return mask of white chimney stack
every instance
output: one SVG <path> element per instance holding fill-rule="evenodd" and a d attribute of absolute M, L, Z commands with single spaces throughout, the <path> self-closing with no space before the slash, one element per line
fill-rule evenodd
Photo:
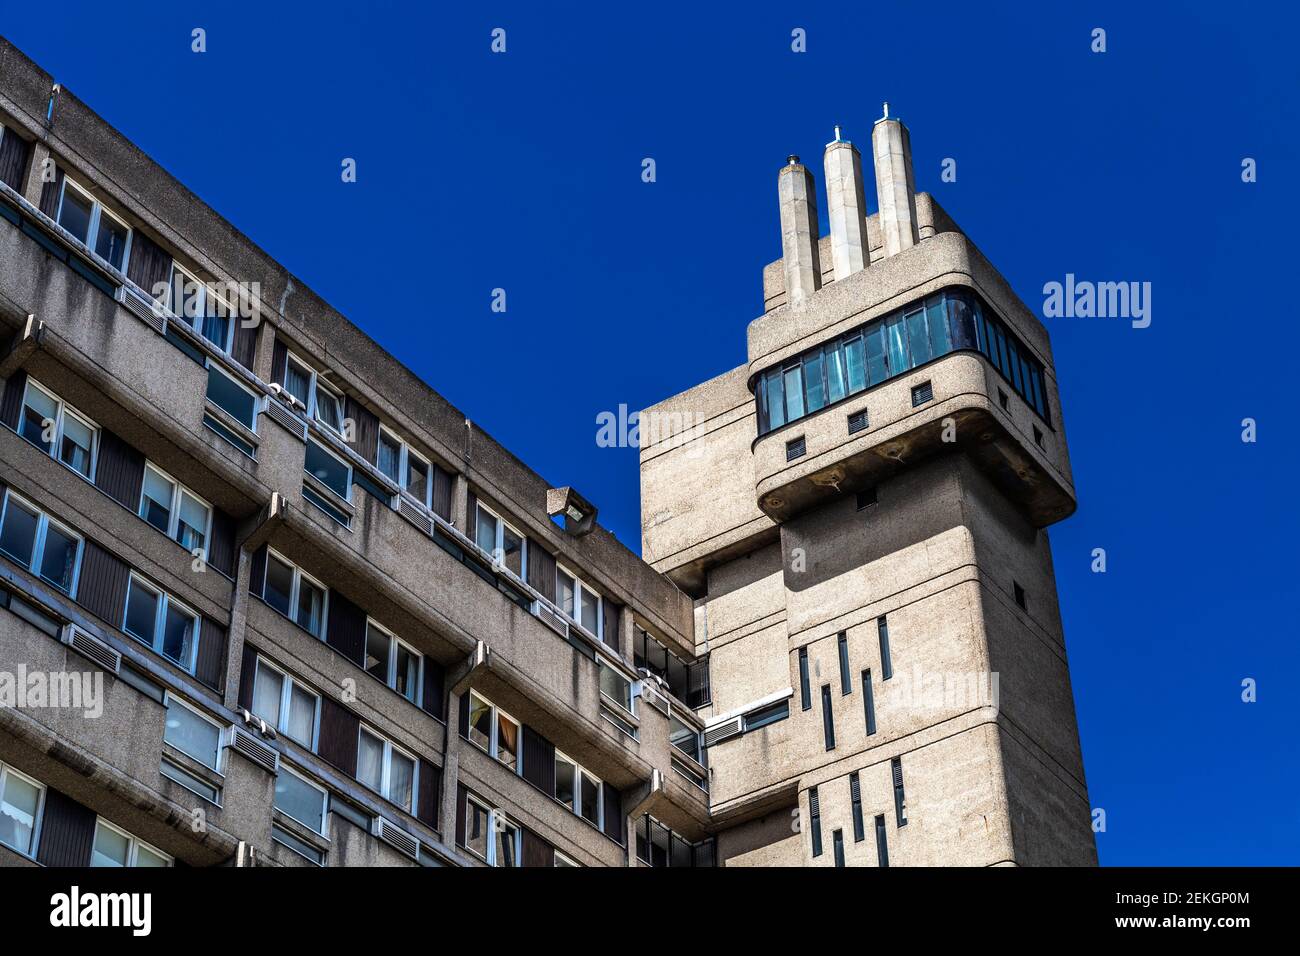
<path fill-rule="evenodd" d="M 874 163 L 879 212 L 879 222 L 885 256 L 891 256 L 919 242 L 913 172 L 908 130 L 898 118 L 889 118 L 887 102 L 883 117 L 875 122 L 872 133 Z"/>
<path fill-rule="evenodd" d="M 804 308 L 807 298 L 821 286 L 821 270 L 818 248 L 818 223 L 815 186 L 811 172 L 799 162 L 799 157 L 791 155 L 779 174 L 778 186 L 785 286 L 788 302 L 794 310 Z"/>
<path fill-rule="evenodd" d="M 866 211 L 860 151 L 850 142 L 841 138 L 840 127 L 835 126 L 835 140 L 827 144 L 824 155 L 824 166 L 828 199 L 828 210 L 835 281 L 839 281 L 866 267 L 869 261 L 869 249 L 866 226 Z"/>

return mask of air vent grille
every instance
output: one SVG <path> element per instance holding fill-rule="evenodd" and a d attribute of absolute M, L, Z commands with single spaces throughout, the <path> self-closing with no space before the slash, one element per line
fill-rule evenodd
<path fill-rule="evenodd" d="M 434 524 L 432 518 L 415 504 L 399 494 L 397 498 L 397 509 L 400 515 L 428 536 L 432 536 Z"/>
<path fill-rule="evenodd" d="M 866 409 L 862 409 L 849 415 L 847 420 L 848 424 L 848 433 L 853 434 L 865 430 L 868 426 L 868 413 Z"/>
<path fill-rule="evenodd" d="M 914 407 L 927 403 L 933 399 L 932 383 L 928 381 L 916 386 L 912 390 L 912 403 Z"/>
<path fill-rule="evenodd" d="M 802 456 L 806 453 L 806 441 L 804 436 L 801 436 L 786 443 L 786 450 L 787 462 Z"/>
<path fill-rule="evenodd" d="M 231 732 L 230 747 L 244 756 L 251 761 L 272 773 L 278 773 L 278 751 L 250 732 L 238 726 L 231 726 Z"/>
<path fill-rule="evenodd" d="M 64 627 L 61 637 L 61 641 L 105 670 L 115 675 L 120 672 L 121 655 L 102 641 L 75 625 L 69 624 Z"/>
<path fill-rule="evenodd" d="M 743 729 L 743 716 L 738 716 L 706 729 L 704 740 L 705 746 L 709 747 L 716 743 L 742 733 Z"/>
<path fill-rule="evenodd" d="M 534 614 L 544 623 L 561 636 L 567 640 L 569 634 L 568 623 L 548 606 L 540 601 L 535 601 L 534 606 Z"/>
<path fill-rule="evenodd" d="M 376 816 L 373 826 L 373 834 L 380 839 L 404 854 L 414 859 L 418 859 L 420 846 L 419 839 L 385 818 Z"/>
<path fill-rule="evenodd" d="M 271 419 L 292 433 L 301 440 L 305 440 L 307 436 L 307 424 L 286 406 L 276 399 L 269 399 L 266 406 L 266 413 Z"/>
<path fill-rule="evenodd" d="M 166 318 L 160 309 L 156 309 L 153 301 L 139 294 L 128 286 L 121 286 L 119 295 L 121 303 L 132 313 L 160 334 L 166 334 Z"/>

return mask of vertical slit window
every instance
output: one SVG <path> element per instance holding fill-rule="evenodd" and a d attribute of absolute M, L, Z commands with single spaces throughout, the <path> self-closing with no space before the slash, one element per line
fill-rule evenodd
<path fill-rule="evenodd" d="M 842 829 L 835 829 L 832 834 L 834 867 L 841 868 L 845 866 L 844 846 Z"/>
<path fill-rule="evenodd" d="M 852 691 L 852 685 L 849 664 L 847 634 L 841 631 L 838 636 L 838 650 L 842 695 L 849 695 Z"/>
<path fill-rule="evenodd" d="M 874 707 L 874 695 L 871 680 L 871 673 L 870 668 L 862 671 L 861 677 L 864 705 L 866 732 L 868 736 L 875 734 L 876 730 L 876 721 Z"/>
<path fill-rule="evenodd" d="M 875 823 L 878 863 L 879 867 L 888 867 L 889 865 L 887 842 L 887 830 L 884 815 L 877 815 L 875 818 Z"/>
<path fill-rule="evenodd" d="M 861 842 L 865 837 L 859 773 L 855 771 L 850 774 L 849 779 L 854 841 Z"/>
<path fill-rule="evenodd" d="M 825 749 L 829 752 L 835 748 L 835 738 L 831 686 L 827 684 L 821 687 L 821 696 Z"/>
<path fill-rule="evenodd" d="M 811 709 L 811 703 L 809 669 L 808 654 L 807 647 L 799 648 L 798 655 L 799 672 L 802 710 L 806 711 Z"/>
<path fill-rule="evenodd" d="M 887 616 L 880 616 L 878 620 L 878 630 L 882 671 L 882 680 L 889 680 L 892 676 L 892 667 Z"/>
<path fill-rule="evenodd" d="M 812 787 L 808 792 L 810 819 L 810 832 L 812 844 L 812 856 L 815 858 L 820 856 L 823 850 L 821 832 L 821 818 L 817 787 Z"/>
<path fill-rule="evenodd" d="M 897 757 L 891 760 L 891 770 L 893 785 L 897 825 L 901 827 L 907 824 L 905 796 L 901 763 L 901 758 Z"/>

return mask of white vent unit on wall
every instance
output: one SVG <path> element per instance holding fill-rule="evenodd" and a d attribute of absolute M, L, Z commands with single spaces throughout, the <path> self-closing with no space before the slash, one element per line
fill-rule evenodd
<path fill-rule="evenodd" d="M 248 759 L 273 774 L 278 773 L 278 751 L 251 732 L 239 726 L 231 726 L 230 731 L 229 747 L 240 753 Z"/>
<path fill-rule="evenodd" d="M 121 662 L 121 654 L 102 641 L 76 625 L 66 624 L 59 638 L 62 642 L 103 669 L 115 675 L 120 672 Z"/>
<path fill-rule="evenodd" d="M 419 858 L 420 841 L 416 837 L 385 818 L 381 816 L 375 818 L 372 827 L 372 834 L 404 854 L 414 859 Z"/>
<path fill-rule="evenodd" d="M 266 403 L 266 410 L 267 416 L 293 434 L 300 440 L 305 441 L 307 436 L 307 424 L 288 408 L 283 405 L 279 400 L 271 399 Z"/>
<path fill-rule="evenodd" d="M 150 299 L 129 285 L 124 285 L 119 287 L 117 295 L 118 301 L 131 312 L 161 335 L 166 333 L 167 320 L 164 311 Z"/>
<path fill-rule="evenodd" d="M 705 730 L 704 741 L 706 748 L 716 743 L 742 733 L 744 728 L 743 715 L 730 718 Z"/>
<path fill-rule="evenodd" d="M 400 493 L 397 497 L 397 510 L 400 515 L 415 526 L 425 534 L 432 537 L 434 524 L 431 517 Z"/>
<path fill-rule="evenodd" d="M 568 638 L 568 623 L 558 614 L 542 601 L 534 601 L 533 614 L 558 634 L 566 639 Z"/>

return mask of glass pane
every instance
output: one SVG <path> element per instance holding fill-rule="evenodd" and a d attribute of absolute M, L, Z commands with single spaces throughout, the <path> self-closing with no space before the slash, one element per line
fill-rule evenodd
<path fill-rule="evenodd" d="M 391 639 L 385 632 L 370 624 L 367 629 L 365 669 L 368 673 L 387 684 L 389 675 L 389 664 L 391 649 Z"/>
<path fill-rule="evenodd" d="M 178 703 L 172 703 L 168 708 L 165 733 L 165 741 L 211 769 L 216 769 L 220 733 L 219 728 Z"/>
<path fill-rule="evenodd" d="M 428 464 L 408 453 L 408 459 L 406 489 L 415 499 L 428 506 L 429 502 Z"/>
<path fill-rule="evenodd" d="M 36 533 L 39 521 L 38 515 L 33 511 L 21 505 L 11 497 L 8 501 L 4 516 L 3 527 L 0 527 L 0 548 L 25 567 L 31 567 Z"/>
<path fill-rule="evenodd" d="M 631 711 L 631 683 L 611 667 L 602 664 L 600 671 L 600 687 L 603 694 L 626 710 Z"/>
<path fill-rule="evenodd" d="M 489 812 L 483 807 L 473 801 L 467 801 L 466 840 L 466 845 L 468 849 L 478 854 L 481 858 L 486 859 L 488 854 L 489 818 Z"/>
<path fill-rule="evenodd" d="M 255 420 L 255 400 L 253 396 L 235 383 L 231 378 L 217 370 L 216 366 L 210 366 L 207 389 L 207 398 L 250 430 L 254 430 Z"/>
<path fill-rule="evenodd" d="M 306 472 L 311 475 L 344 500 L 350 500 L 351 482 L 349 466 L 326 451 L 314 442 L 309 441 L 306 446 L 305 463 L 304 467 Z"/>
<path fill-rule="evenodd" d="M 911 362 L 914 367 L 930 360 L 932 356 L 926 322 L 925 312 L 920 309 L 905 315 L 907 325 Z"/>
<path fill-rule="evenodd" d="M 498 833 L 495 865 L 499 867 L 514 867 L 519 865 L 516 856 L 515 850 L 518 837 L 518 829 L 511 824 L 503 824 Z"/>
<path fill-rule="evenodd" d="M 61 226 L 83 243 L 87 242 L 93 203 L 69 186 L 65 186 L 63 201 L 61 205 L 58 221 Z"/>
<path fill-rule="evenodd" d="M 490 751 L 491 744 L 492 714 L 491 705 L 477 696 L 471 695 L 470 702 L 468 727 L 469 739 L 477 745 L 486 750 Z"/>
<path fill-rule="evenodd" d="M 88 478 L 91 470 L 94 434 L 93 429 L 82 421 L 70 415 L 65 415 L 62 440 L 60 447 L 60 459 L 66 464 Z"/>
<path fill-rule="evenodd" d="M 400 694 L 413 702 L 417 701 L 418 695 L 419 673 L 419 656 L 399 642 L 397 645 L 394 689 Z"/>
<path fill-rule="evenodd" d="M 0 842 L 24 854 L 31 853 L 31 845 L 41 793 L 40 789 L 12 773 L 5 774 L 4 790 L 0 797 Z"/>
<path fill-rule="evenodd" d="M 948 294 L 946 298 L 952 334 L 953 347 L 959 349 L 979 348 L 975 327 L 974 315 L 964 295 Z"/>
<path fill-rule="evenodd" d="M 52 453 L 58 415 L 58 403 L 40 390 L 33 387 L 28 387 L 20 429 L 22 436 L 48 453 Z"/>
<path fill-rule="evenodd" d="M 787 409 L 787 421 L 793 421 L 804 416 L 803 391 L 803 375 L 801 366 L 796 366 L 784 372 L 784 387 Z"/>
<path fill-rule="evenodd" d="M 170 859 L 144 846 L 137 844 L 135 866 L 139 868 L 166 868 L 171 866 Z"/>
<path fill-rule="evenodd" d="M 291 358 L 287 360 L 284 388 L 287 392 L 303 404 L 304 408 L 309 405 L 310 373 Z"/>
<path fill-rule="evenodd" d="M 324 591 L 304 578 L 300 577 L 298 606 L 295 619 L 299 625 L 312 634 L 318 637 L 322 636 L 324 620 Z"/>
<path fill-rule="evenodd" d="M 399 483 L 401 446 L 387 435 L 381 432 L 379 438 L 377 464 L 378 469 L 395 483 Z"/>
<path fill-rule="evenodd" d="M 693 729 L 676 718 L 672 717 L 669 724 L 669 735 L 670 743 L 679 750 L 695 759 L 699 760 L 699 734 Z"/>
<path fill-rule="evenodd" d="M 847 394 L 844 367 L 844 353 L 841 345 L 837 343 L 827 348 L 825 359 L 825 370 L 827 382 L 827 402 L 832 403 L 840 400 Z"/>
<path fill-rule="evenodd" d="M 190 613 L 169 605 L 165 613 L 163 640 L 161 649 L 163 653 L 185 667 L 190 667 L 192 660 L 197 621 Z"/>
<path fill-rule="evenodd" d="M 152 525 L 165 533 L 169 531 L 171 506 L 175 485 L 151 468 L 147 468 L 145 472 L 142 497 L 139 514 Z"/>
<path fill-rule="evenodd" d="M 498 715 L 498 749 L 497 756 L 501 763 L 513 770 L 516 766 L 518 751 L 518 725 L 505 716 Z"/>
<path fill-rule="evenodd" d="M 225 302 L 216 296 L 205 293 L 204 315 L 201 327 L 201 334 L 223 351 L 227 348 L 231 326 L 231 311 Z"/>
<path fill-rule="evenodd" d="M 283 688 L 283 676 L 278 672 L 265 666 L 259 661 L 257 665 L 252 706 L 253 713 L 267 721 L 270 726 L 279 729 L 280 723 L 280 710 Z"/>
<path fill-rule="evenodd" d="M 332 393 L 318 385 L 316 389 L 316 410 L 317 418 L 324 424 L 336 431 L 341 431 L 342 414 L 339 399 Z"/>
<path fill-rule="evenodd" d="M 475 538 L 478 546 L 486 552 L 495 556 L 496 548 L 497 520 L 490 514 L 485 512 L 481 507 L 477 509 L 476 532 Z"/>
<path fill-rule="evenodd" d="M 808 414 L 819 410 L 826 405 L 825 386 L 823 380 L 823 356 L 820 351 L 804 359 L 803 366 L 807 398 L 806 407 Z"/>
<path fill-rule="evenodd" d="M 47 528 L 40 571 L 40 576 L 66 592 L 71 592 L 80 541 L 62 530 L 50 523 Z"/>
<path fill-rule="evenodd" d="M 580 623 L 594 635 L 600 636 L 599 597 L 583 587 L 580 592 L 581 600 L 581 616 Z"/>
<path fill-rule="evenodd" d="M 157 616 L 158 595 L 132 579 L 129 589 L 124 628 L 129 633 L 152 647 Z"/>
<path fill-rule="evenodd" d="M 1007 353 L 1010 372 L 1009 378 L 1011 379 L 1013 386 L 1017 392 L 1023 392 L 1021 373 L 1020 359 L 1016 343 L 1008 337 L 1007 342 Z"/>
<path fill-rule="evenodd" d="M 502 533 L 503 549 L 502 562 L 506 568 L 518 577 L 523 578 L 523 539 L 512 531 L 509 527 L 503 526 Z"/>
<path fill-rule="evenodd" d="M 766 391 L 769 428 L 777 428 L 785 423 L 783 388 L 783 378 L 782 373 L 778 370 L 768 374 L 766 380 Z"/>
<path fill-rule="evenodd" d="M 599 825 L 600 815 L 599 784 L 592 777 L 584 772 L 581 776 L 581 808 L 582 816 L 593 824 Z"/>
<path fill-rule="evenodd" d="M 282 812 L 319 833 L 324 832 L 324 794 L 319 790 L 291 772 L 283 771 L 276 776 L 274 806 Z"/>
<path fill-rule="evenodd" d="M 557 570 L 557 602 L 560 609 L 570 618 L 574 618 L 575 608 L 574 602 L 575 598 L 575 583 L 571 576 L 563 571 Z"/>
<path fill-rule="evenodd" d="M 557 757 L 555 774 L 556 780 L 556 799 L 576 812 L 575 798 L 576 794 L 576 770 L 575 765 L 564 759 Z"/>
<path fill-rule="evenodd" d="M 1045 395 L 1040 374 L 1037 368 L 1031 367 L 1030 371 L 1033 394 L 1034 406 L 1043 417 L 1046 417 L 1046 404 Z"/>
<path fill-rule="evenodd" d="M 310 749 L 313 744 L 313 740 L 317 699 L 314 694 L 294 684 L 291 688 L 288 720 L 285 732 L 287 736 Z"/>
<path fill-rule="evenodd" d="M 292 568 L 272 555 L 268 554 L 266 564 L 266 574 L 263 598 L 273 608 L 286 616 L 290 616 L 294 572 Z"/>
<path fill-rule="evenodd" d="M 844 345 L 844 356 L 845 374 L 847 382 L 847 394 L 852 394 L 865 389 L 867 383 L 865 361 L 865 345 L 863 336 L 856 336 Z"/>
<path fill-rule="evenodd" d="M 415 770 L 414 761 L 395 751 L 391 755 L 389 790 L 387 796 L 389 800 L 405 810 L 410 810 L 412 806 Z"/>
<path fill-rule="evenodd" d="M 866 346 L 867 368 L 869 384 L 873 386 L 882 382 L 888 378 L 889 372 L 885 358 L 884 339 L 884 327 L 882 323 L 870 327 L 865 331 L 864 336 Z"/>
<path fill-rule="evenodd" d="M 185 492 L 181 492 L 176 540 L 191 553 L 196 549 L 204 549 L 206 545 L 206 534 L 209 517 L 209 508 Z"/>
<path fill-rule="evenodd" d="M 377 792 L 381 790 L 382 782 L 383 756 L 383 743 L 362 729 L 360 733 L 358 754 L 357 777 L 359 781 Z"/>
<path fill-rule="evenodd" d="M 95 252 L 103 259 L 119 270 L 123 265 L 128 234 L 126 227 L 110 217 L 101 213 L 95 248 Z"/>
<path fill-rule="evenodd" d="M 130 839 L 124 835 L 100 823 L 96 827 L 91 863 L 91 867 L 125 867 L 129 859 Z"/>
<path fill-rule="evenodd" d="M 932 356 L 938 357 L 946 354 L 952 350 L 952 344 L 943 296 L 935 296 L 926 303 L 927 318 Z"/>
<path fill-rule="evenodd" d="M 887 350 L 887 369 L 890 376 L 896 375 L 908 369 L 909 355 L 907 347 L 907 338 L 904 317 L 899 316 L 886 321 L 884 330 Z"/>

